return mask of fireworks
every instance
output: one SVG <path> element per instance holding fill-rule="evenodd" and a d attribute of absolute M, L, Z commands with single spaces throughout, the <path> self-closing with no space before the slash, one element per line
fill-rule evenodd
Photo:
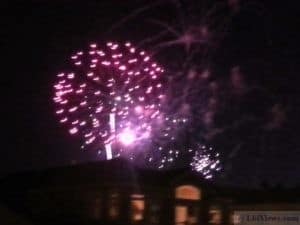
<path fill-rule="evenodd" d="M 87 51 L 79 51 L 71 56 L 71 69 L 67 72 L 57 74 L 58 80 L 54 86 L 55 92 L 54 101 L 57 107 L 56 113 L 59 117 L 60 122 L 66 125 L 69 129 L 69 133 L 73 135 L 79 135 L 83 140 L 83 148 L 88 145 L 92 148 L 98 149 L 99 153 L 105 148 L 106 159 L 110 159 L 124 153 L 132 156 L 136 153 L 137 149 L 142 150 L 138 146 L 146 147 L 146 142 L 152 142 L 160 132 L 165 132 L 162 126 L 165 122 L 164 114 L 161 111 L 161 102 L 164 97 L 163 90 L 163 82 L 162 74 L 164 69 L 155 62 L 151 60 L 151 56 L 144 51 L 138 50 L 130 43 L 121 44 L 109 42 L 102 46 L 92 43 Z"/>
<path fill-rule="evenodd" d="M 203 60 L 207 55 L 211 47 L 216 45 L 223 36 L 226 26 L 222 20 L 213 20 L 215 14 L 223 10 L 223 6 L 215 8 L 212 4 L 207 4 L 208 18 L 198 18 L 198 11 L 193 3 L 187 7 L 188 13 L 181 13 L 184 7 L 176 0 L 176 5 L 175 15 L 181 20 L 163 21 L 153 20 L 158 29 L 154 32 L 154 36 L 141 41 L 152 46 L 152 52 L 161 56 L 167 56 L 168 73 L 163 74 L 164 70 L 158 63 L 152 60 L 152 56 L 128 43 L 122 44 L 109 42 L 102 46 L 92 43 L 87 51 L 79 51 L 71 56 L 72 64 L 69 71 L 58 74 L 58 81 L 55 85 L 55 92 L 54 101 L 58 107 L 56 111 L 61 123 L 66 124 L 70 134 L 79 136 L 83 141 L 83 148 L 95 149 L 106 159 L 122 156 L 159 169 L 168 168 L 173 164 L 182 166 L 181 158 L 206 177 L 211 178 L 211 173 L 206 171 L 216 171 L 212 162 L 206 160 L 216 156 L 211 149 L 201 153 L 198 147 L 187 150 L 187 146 L 193 146 L 201 141 L 210 142 L 216 128 L 214 121 L 219 101 L 218 83 L 212 79 L 211 72 Z M 136 14 L 132 15 L 117 24 L 122 25 L 130 18 L 134 18 Z M 139 11 L 138 13 L 156 6 L 155 4 Z M 202 167 L 206 162 L 212 165 Z M 220 168 L 218 160 L 215 168 Z M 194 152 L 195 156 L 191 157 Z"/>
<path fill-rule="evenodd" d="M 174 165 L 180 167 L 189 165 L 208 179 L 221 169 L 219 155 L 215 150 L 194 143 L 213 144 L 222 154 L 222 167 L 224 173 L 229 171 L 225 163 L 231 164 L 234 158 L 242 153 L 242 149 L 258 149 L 252 147 L 253 143 L 264 143 L 265 133 L 281 127 L 284 123 L 286 115 L 284 104 L 266 87 L 258 82 L 247 82 L 248 72 L 227 57 L 227 47 L 221 49 L 222 41 L 231 29 L 228 29 L 239 16 L 235 13 L 250 5 L 255 9 L 255 4 L 238 1 L 156 1 L 142 6 L 109 28 L 115 32 L 111 35 L 122 36 L 124 31 L 131 33 L 131 25 L 144 20 L 145 30 L 139 34 L 134 29 L 135 39 L 139 41 L 138 46 L 146 46 L 152 50 L 150 55 L 129 43 L 122 44 L 110 42 L 102 46 L 91 44 L 88 50 L 76 52 L 71 58 L 72 64 L 66 72 L 58 74 L 54 99 L 57 107 L 56 112 L 61 123 L 68 127 L 69 133 L 81 137 L 85 149 L 95 149 L 101 153 L 99 158 L 109 159 L 121 156 L 161 169 Z M 155 55 L 162 60 L 168 72 L 164 73 L 162 67 L 151 58 Z M 261 97 L 266 95 L 274 100 L 270 105 Z M 168 16 L 161 16 L 156 11 L 169 11 Z M 223 63 L 234 65 L 230 70 Z M 257 110 L 257 105 L 262 105 L 261 110 Z"/>
<path fill-rule="evenodd" d="M 198 149 L 196 150 L 191 162 L 190 165 L 192 169 L 202 174 L 202 176 L 206 179 L 210 179 L 214 176 L 214 172 L 221 170 L 219 155 L 219 153 L 215 152 L 212 147 L 207 148 L 205 145 L 198 145 Z"/>

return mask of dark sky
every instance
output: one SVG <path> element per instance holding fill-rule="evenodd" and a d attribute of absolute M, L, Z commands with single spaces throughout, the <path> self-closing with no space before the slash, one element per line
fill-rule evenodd
<path fill-rule="evenodd" d="M 63 0 L 41 1 L 28 1 L 13 1 L 7 5 L 2 5 L 3 10 L 1 27 L 2 57 L 2 82 L 3 98 L 1 107 L 4 111 L 2 126 L 2 139 L 0 165 L 0 175 L 4 175 L 12 172 L 68 164 L 75 160 L 79 162 L 83 161 L 96 160 L 94 152 L 84 152 L 80 150 L 78 141 L 69 135 L 57 122 L 54 112 L 54 105 L 51 99 L 53 94 L 52 86 L 57 72 L 63 69 L 69 54 L 94 40 L 104 41 L 110 39 L 138 41 L 152 34 L 150 28 L 146 28 L 144 18 L 168 18 L 167 12 L 162 8 L 145 12 L 139 20 L 133 19 L 133 23 L 115 32 L 108 32 L 111 26 L 134 10 L 143 6 L 147 1 L 118 1 L 114 0 L 92 1 Z M 300 160 L 299 127 L 300 123 L 299 114 L 299 75 L 300 69 L 299 26 L 299 7 L 297 1 L 266 1 L 258 7 L 249 5 L 235 14 L 229 28 L 229 35 L 223 41 L 221 50 L 217 55 L 216 63 L 229 66 L 219 67 L 221 71 L 235 65 L 241 65 L 246 68 L 248 81 L 254 83 L 259 80 L 260 85 L 266 85 L 284 105 L 287 124 L 271 134 L 282 144 L 276 147 L 281 149 L 271 155 L 270 162 L 266 164 L 266 170 L 272 171 L 277 183 L 299 185 L 300 168 L 298 164 Z M 247 162 L 247 167 L 239 171 L 238 176 L 244 177 L 252 171 L 251 162 Z M 272 173 L 265 172 L 266 177 Z M 264 101 L 258 101 L 258 106 Z"/>

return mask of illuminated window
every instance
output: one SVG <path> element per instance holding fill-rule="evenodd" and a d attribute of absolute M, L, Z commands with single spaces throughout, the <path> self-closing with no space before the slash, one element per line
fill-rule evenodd
<path fill-rule="evenodd" d="M 197 224 L 198 222 L 198 213 L 199 209 L 195 205 L 191 206 L 181 205 L 179 205 L 175 207 L 175 224 L 178 225 L 183 225 L 190 224 L 188 225 Z"/>
<path fill-rule="evenodd" d="M 240 215 L 235 214 L 231 214 L 231 224 L 240 224 L 241 222 L 241 220 Z"/>
<path fill-rule="evenodd" d="M 175 211 L 175 223 L 180 225 L 181 224 L 187 224 L 188 218 L 188 207 L 184 206 L 176 206 Z"/>
<path fill-rule="evenodd" d="M 222 213 L 220 209 L 212 208 L 214 209 L 210 209 L 209 214 L 210 218 L 209 223 L 212 224 L 221 224 L 222 222 Z"/>
<path fill-rule="evenodd" d="M 201 198 L 201 193 L 199 189 L 197 187 L 189 185 L 183 185 L 178 187 L 177 187 L 175 191 L 176 204 L 175 209 L 175 223 L 176 225 L 197 224 L 198 222 L 198 217 L 199 213 L 198 202 Z"/>
<path fill-rule="evenodd" d="M 109 218 L 113 219 L 117 219 L 119 216 L 119 209 L 120 211 L 119 202 L 119 197 L 118 193 L 111 193 L 109 197 L 109 209 L 108 214 L 109 212 Z"/>
<path fill-rule="evenodd" d="M 144 199 L 144 195 L 138 194 L 134 194 L 132 195 L 131 196 L 131 220 L 134 222 L 138 222 L 143 220 L 144 218 L 145 203 Z"/>
<path fill-rule="evenodd" d="M 201 195 L 200 190 L 196 187 L 189 185 L 184 185 L 177 188 L 176 189 L 176 199 L 193 200 L 199 200 L 201 199 Z"/>

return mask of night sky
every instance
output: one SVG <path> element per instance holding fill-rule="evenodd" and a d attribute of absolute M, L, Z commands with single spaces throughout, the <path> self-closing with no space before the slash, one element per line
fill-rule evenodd
<path fill-rule="evenodd" d="M 114 0 L 92 1 L 62 0 L 42 1 L 13 1 L 7 5 L 2 5 L 3 11 L 1 22 L 2 62 L 2 108 L 4 112 L 2 127 L 2 138 L 0 166 L 0 176 L 19 171 L 43 168 L 97 160 L 96 152 L 82 151 L 78 140 L 70 135 L 58 124 L 52 99 L 55 75 L 63 69 L 71 53 L 95 40 L 129 40 L 138 42 L 154 34 L 154 25 L 149 24 L 150 19 L 169 20 L 173 17 L 168 14 L 165 6 L 151 8 L 124 25 L 112 30 L 112 26 L 135 10 L 147 5 L 151 1 L 118 1 Z M 217 49 L 211 58 L 217 74 L 223 74 L 219 80 L 227 80 L 226 76 L 233 67 L 241 68 L 248 86 L 255 87 L 260 90 L 246 99 L 238 110 L 231 109 L 218 116 L 217 124 L 221 124 L 239 117 L 240 113 L 250 111 L 258 117 L 265 106 L 270 105 L 270 120 L 265 133 L 257 134 L 256 123 L 246 125 L 245 136 L 257 135 L 265 137 L 263 142 L 254 142 L 246 147 L 243 154 L 232 158 L 227 175 L 223 177 L 223 182 L 229 182 L 256 185 L 263 181 L 284 186 L 293 185 L 300 185 L 300 121 L 299 94 L 300 51 L 299 44 L 300 10 L 298 1 L 263 1 L 248 1 L 254 4 L 243 5 L 243 1 L 231 1 L 232 18 L 229 23 L 227 33 L 218 44 Z M 237 142 L 242 137 L 235 132 L 227 131 L 225 135 L 216 138 L 216 146 L 221 143 L 218 150 L 226 152 L 226 143 L 231 148 L 230 142 Z M 253 160 L 264 158 L 258 170 L 253 164 Z M 257 178 L 252 180 L 252 175 Z M 264 150 L 254 150 L 256 148 Z"/>

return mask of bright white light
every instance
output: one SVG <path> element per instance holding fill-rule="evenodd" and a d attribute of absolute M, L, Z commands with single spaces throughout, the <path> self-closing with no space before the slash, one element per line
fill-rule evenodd
<path fill-rule="evenodd" d="M 130 130 L 131 129 L 127 129 L 125 130 L 119 134 L 119 139 L 121 143 L 125 145 L 129 145 L 133 143 L 136 139 L 136 135 L 135 135 L 134 131 Z"/>
<path fill-rule="evenodd" d="M 106 156 L 107 160 L 111 160 L 112 158 L 112 151 L 111 144 L 106 144 L 105 147 L 106 152 Z"/>

